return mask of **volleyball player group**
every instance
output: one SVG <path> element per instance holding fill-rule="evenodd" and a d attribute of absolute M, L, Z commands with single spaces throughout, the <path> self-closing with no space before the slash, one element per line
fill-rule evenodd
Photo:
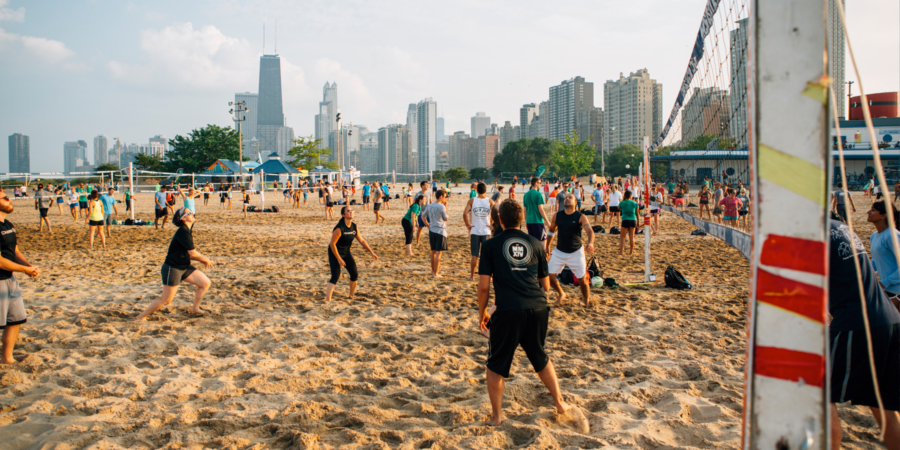
<path fill-rule="evenodd" d="M 516 349 L 521 346 L 537 375 L 549 391 L 556 410 L 586 433 L 588 425 L 582 411 L 564 401 L 554 367 L 545 349 L 551 306 L 547 293 L 556 292 L 555 306 L 561 305 L 567 297 L 557 276 L 567 267 L 579 282 L 582 304 L 592 306 L 586 257 L 594 252 L 596 224 L 621 227 L 620 254 L 627 236 L 632 254 L 634 233 L 642 228 L 654 234 L 659 232 L 658 216 L 663 202 L 684 207 L 680 186 L 651 185 L 647 199 L 651 218 L 649 227 L 644 227 L 639 199 L 643 199 L 641 187 L 629 179 L 585 185 L 576 180 L 546 184 L 539 178 L 531 178 L 519 202 L 514 183 L 506 193 L 503 186 L 493 185 L 489 195 L 486 183 L 473 183 L 461 218 L 468 232 L 470 252 L 469 279 L 478 281 L 478 329 L 489 341 L 486 363 L 486 379 L 492 410 L 489 425 L 502 423 L 502 400 L 505 380 L 509 376 Z M 832 223 L 830 285 L 831 337 L 834 359 L 832 371 L 832 401 L 850 401 L 878 409 L 868 364 L 864 339 L 852 337 L 861 330 L 861 300 L 867 307 L 879 380 L 900 380 L 900 274 L 890 242 L 890 232 L 900 234 L 887 226 L 886 208 L 895 208 L 891 202 L 877 199 L 866 217 L 878 230 L 871 236 L 873 265 L 859 239 L 837 220 Z M 212 281 L 190 262 L 195 261 L 210 269 L 215 262 L 197 250 L 192 236 L 196 207 L 194 202 L 206 189 L 177 189 L 185 204 L 176 210 L 166 187 L 154 195 L 156 218 L 164 226 L 170 212 L 176 230 L 160 270 L 162 295 L 135 318 L 138 323 L 172 301 L 182 281 L 197 286 L 190 314 L 203 315 L 200 304 Z M 359 271 L 351 249 L 355 240 L 377 261 L 379 257 L 365 239 L 356 217 L 356 209 L 368 210 L 371 202 L 376 224 L 383 224 L 382 209 L 390 201 L 391 191 L 378 182 L 362 184 L 362 202 L 352 201 L 353 192 L 342 186 L 340 217 L 325 248 L 331 275 L 325 287 L 325 301 L 329 302 L 344 269 L 349 275 L 349 297 L 356 293 Z M 24 303 L 14 272 L 36 277 L 41 272 L 18 250 L 16 229 L 6 218 L 15 210 L 8 195 L 0 190 L 0 318 L 3 322 L 1 363 L 14 364 L 13 350 L 20 326 L 26 322 Z M 406 212 L 400 221 L 407 255 L 412 255 L 426 229 L 430 256 L 430 274 L 433 279 L 441 278 L 441 255 L 449 249 L 447 205 L 452 193 L 434 182 L 421 182 L 418 189 L 402 189 Z M 887 417 L 886 430 L 900 441 L 900 384 L 891 382 L 878 385 Z M 102 200 L 97 189 L 88 194 L 87 219 L 92 231 L 108 224 L 108 210 L 118 211 L 114 201 Z M 861 299 L 847 261 L 852 265 L 851 244 L 856 247 L 863 270 L 864 295 Z M 304 200 L 310 191 L 318 189 L 327 210 L 335 207 L 334 188 L 326 183 L 303 192 Z M 49 204 L 43 196 L 53 197 L 53 193 L 42 189 L 34 198 L 43 223 Z M 837 190 L 832 208 L 843 217 L 850 198 Z M 742 201 L 726 206 L 724 220 L 736 220 Z M 285 190 L 285 200 L 295 199 L 299 190 Z M 581 212 L 586 199 L 594 201 L 590 211 Z M 490 286 L 494 287 L 494 303 L 489 306 Z M 113 198 L 116 191 L 111 187 L 104 195 Z M 249 194 L 243 192 L 242 201 L 249 204 Z M 729 199 L 737 196 L 728 188 Z M 95 207 L 103 212 L 94 217 Z"/>

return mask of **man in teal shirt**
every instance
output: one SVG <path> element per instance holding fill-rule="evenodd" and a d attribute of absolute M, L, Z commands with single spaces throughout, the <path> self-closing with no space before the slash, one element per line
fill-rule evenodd
<path fill-rule="evenodd" d="M 525 210 L 526 227 L 528 234 L 537 239 L 549 247 L 549 241 L 547 238 L 546 228 L 545 223 L 550 222 L 543 209 L 544 201 L 543 195 L 540 192 L 541 180 L 536 177 L 531 177 L 531 189 L 524 194 L 523 199 L 523 203 Z"/>
<path fill-rule="evenodd" d="M 114 197 L 115 192 L 113 187 L 109 187 L 108 192 L 101 195 L 99 199 L 103 206 L 104 214 L 104 221 L 107 237 L 111 238 L 110 229 L 113 219 L 113 215 L 112 211 L 115 211 L 115 217 L 118 218 L 118 211 L 116 205 L 116 201 Z"/>

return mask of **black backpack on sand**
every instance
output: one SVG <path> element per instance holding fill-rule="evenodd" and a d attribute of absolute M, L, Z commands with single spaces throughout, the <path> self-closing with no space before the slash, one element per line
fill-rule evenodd
<path fill-rule="evenodd" d="M 668 266 L 665 272 L 664 278 L 666 286 L 672 288 L 682 290 L 689 290 L 693 288 L 692 284 L 676 269 L 672 266 Z"/>
<path fill-rule="evenodd" d="M 691 232 L 692 237 L 693 236 L 705 236 L 708 234 L 703 230 L 701 229 L 697 229 Z"/>
<path fill-rule="evenodd" d="M 605 233 L 606 231 L 603 226 L 599 225 L 595 225 L 591 227 L 593 228 L 591 229 L 595 232 L 593 233 Z"/>
<path fill-rule="evenodd" d="M 620 229 L 617 227 L 611 227 L 609 231 L 609 234 L 613 235 L 617 235 L 621 234 Z"/>

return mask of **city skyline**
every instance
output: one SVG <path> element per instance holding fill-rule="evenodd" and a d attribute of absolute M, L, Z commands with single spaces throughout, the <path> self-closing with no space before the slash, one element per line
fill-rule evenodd
<path fill-rule="evenodd" d="M 407 105 L 432 96 L 440 105 L 445 135 L 470 130 L 470 117 L 484 110 L 498 126 L 508 121 L 516 126 L 521 105 L 548 101 L 548 88 L 574 76 L 581 76 L 598 87 L 621 72 L 629 73 L 645 66 L 656 81 L 667 87 L 663 93 L 663 115 L 668 116 L 698 25 L 698 14 L 706 3 L 698 0 L 675 2 L 652 1 L 627 8 L 594 4 L 575 15 L 545 4 L 504 2 L 485 6 L 496 17 L 508 17 L 491 30 L 482 24 L 488 17 L 473 17 L 462 7 L 433 8 L 443 19 L 420 24 L 410 15 L 389 16 L 374 6 L 356 2 L 340 23 L 325 18 L 333 13 L 327 5 L 311 5 L 309 20 L 285 7 L 267 3 L 248 5 L 227 2 L 220 7 L 169 2 L 119 4 L 101 0 L 86 3 L 50 2 L 34 5 L 20 0 L 0 0 L 0 10 L 17 14 L 0 14 L 0 62 L 10 69 L 1 75 L 5 85 L 15 85 L 7 100 L 21 111 L 0 125 L 0 133 L 30 135 L 33 171 L 62 171 L 64 162 L 60 150 L 65 142 L 92 141 L 95 136 L 119 137 L 122 142 L 146 142 L 146 136 L 186 134 L 209 123 L 233 127 L 227 104 L 239 92 L 252 92 L 258 81 L 260 55 L 275 53 L 271 28 L 265 52 L 262 43 L 262 23 L 274 17 L 307 25 L 279 32 L 284 115 L 297 136 L 314 135 L 314 115 L 321 98 L 316 87 L 330 81 L 341 85 L 342 123 L 367 124 L 372 131 L 391 123 L 407 123 Z M 873 15 L 897 16 L 898 4 L 885 1 L 849 2 L 846 8 L 855 47 L 868 93 L 900 90 L 897 27 L 884 30 L 862 25 Z M 492 66 L 491 78 L 448 63 L 464 54 L 475 63 L 496 57 L 479 54 L 483 43 L 465 35 L 471 27 L 484 31 L 490 39 L 540 28 L 542 41 L 509 56 L 534 58 L 535 63 L 528 71 Z M 94 17 L 113 18 L 114 26 L 87 32 L 76 23 Z M 624 23 L 643 13 L 652 32 L 638 31 Z M 582 42 L 595 48 L 573 45 L 571 51 L 558 49 L 568 41 Z M 628 35 L 627 44 L 602 45 L 615 37 Z M 369 24 L 374 17 L 389 23 L 374 30 Z M 322 34 L 337 36 L 331 43 L 311 38 Z M 424 35 L 414 42 L 397 38 L 412 33 Z M 69 111 L 74 104 L 88 109 L 74 117 Z M 7 158 L 0 158 L 0 171 L 8 171 Z M 594 106 L 606 109 L 596 91 Z M 542 54 L 555 64 L 540 64 Z M 610 27 L 596 27 L 591 24 L 600 20 Z M 847 81 L 856 80 L 848 66 Z"/>

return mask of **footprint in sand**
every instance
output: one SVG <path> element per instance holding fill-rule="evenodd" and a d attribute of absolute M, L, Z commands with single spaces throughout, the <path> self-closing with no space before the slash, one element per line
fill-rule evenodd
<path fill-rule="evenodd" d="M 571 429 L 582 434 L 588 434 L 590 430 L 589 424 L 582 410 L 578 407 L 572 406 L 568 410 L 561 414 L 557 414 L 556 420 L 558 424 Z"/>

